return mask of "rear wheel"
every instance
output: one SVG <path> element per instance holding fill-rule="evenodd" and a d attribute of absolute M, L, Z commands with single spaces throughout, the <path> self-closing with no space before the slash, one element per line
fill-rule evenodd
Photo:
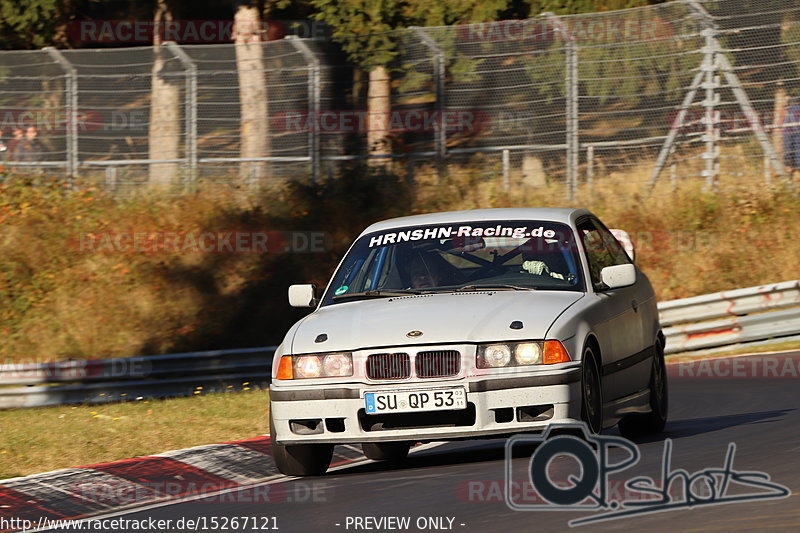
<path fill-rule="evenodd" d="M 283 475 L 300 476 L 317 476 L 325 473 L 331 462 L 334 446 L 330 444 L 305 444 L 291 445 L 279 443 L 275 439 L 274 422 L 270 414 L 270 420 L 272 451 L 273 458 L 277 468 Z"/>
<path fill-rule="evenodd" d="M 581 418 L 587 425 L 590 433 L 597 434 L 602 430 L 603 420 L 602 405 L 603 407 L 602 392 L 602 387 L 597 359 L 592 348 L 588 345 L 584 351 L 583 357 L 582 378 L 582 395 Z"/>
<path fill-rule="evenodd" d="M 368 458 L 374 460 L 395 461 L 399 461 L 403 459 L 408 455 L 410 448 L 410 443 L 361 443 L 363 454 Z"/>
<path fill-rule="evenodd" d="M 653 360 L 650 380 L 649 384 L 651 412 L 646 414 L 634 414 L 624 417 L 619 423 L 620 432 L 627 437 L 633 437 L 662 432 L 665 426 L 668 414 L 668 386 L 663 350 L 660 343 L 657 346 L 657 352 Z"/>

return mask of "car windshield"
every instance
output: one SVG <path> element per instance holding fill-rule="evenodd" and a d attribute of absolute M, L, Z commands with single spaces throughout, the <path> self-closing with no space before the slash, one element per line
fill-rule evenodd
<path fill-rule="evenodd" d="M 564 224 L 540 221 L 493 221 L 456 224 L 415 226 L 368 234 L 358 239 L 341 264 L 323 300 L 323 305 L 356 299 L 439 292 L 482 290 L 555 290 L 584 291 L 584 284 L 571 228 Z"/>

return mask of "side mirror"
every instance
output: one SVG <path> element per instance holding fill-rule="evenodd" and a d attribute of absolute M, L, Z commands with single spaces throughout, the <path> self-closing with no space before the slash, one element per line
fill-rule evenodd
<path fill-rule="evenodd" d="M 313 307 L 315 306 L 317 302 L 315 296 L 315 286 L 311 284 L 296 284 L 290 286 L 288 290 L 288 297 L 290 306 L 298 308 Z"/>
<path fill-rule="evenodd" d="M 601 281 L 610 289 L 614 289 L 629 286 L 635 284 L 636 280 L 636 268 L 632 263 L 604 267 L 601 271 Z"/>
<path fill-rule="evenodd" d="M 623 247 L 629 257 L 631 261 L 635 261 L 635 248 L 632 240 L 629 234 L 625 230 L 617 229 L 611 229 L 609 230 L 612 234 Z"/>

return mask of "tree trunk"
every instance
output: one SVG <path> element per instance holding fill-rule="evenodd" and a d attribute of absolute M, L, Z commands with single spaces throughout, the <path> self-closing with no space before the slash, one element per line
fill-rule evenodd
<path fill-rule="evenodd" d="M 71 48 L 72 44 L 69 38 L 69 24 L 73 15 L 76 10 L 73 0 L 61 0 L 56 15 L 56 22 L 52 39 L 53 44 L 57 47 L 62 48 Z"/>
<path fill-rule="evenodd" d="M 788 92 L 782 79 L 776 85 L 774 93 L 772 143 L 777 156 L 782 165 L 784 161 L 783 127 L 790 102 Z M 796 22 L 791 14 L 787 14 L 782 19 L 780 28 L 781 42 L 790 42 L 794 40 L 789 33 L 792 29 Z"/>
<path fill-rule="evenodd" d="M 235 50 L 239 85 L 240 107 L 240 157 L 245 158 L 268 157 L 270 150 L 267 97 L 267 88 L 264 70 L 263 49 L 259 10 L 256 2 L 244 2 L 238 6 L 235 16 Z M 260 179 L 265 178 L 268 166 L 263 162 L 245 162 L 240 165 L 240 177 L 251 184 L 257 183 Z"/>
<path fill-rule="evenodd" d="M 782 83 L 776 87 L 774 95 L 774 112 L 773 123 L 776 127 L 772 131 L 772 141 L 774 148 L 779 160 L 783 162 L 783 156 L 784 152 L 782 138 L 782 125 L 785 119 L 786 111 L 788 104 L 788 94 L 785 87 Z"/>
<path fill-rule="evenodd" d="M 391 80 L 387 67 L 379 66 L 372 69 L 369 73 L 368 99 L 367 106 L 368 115 L 367 132 L 368 154 L 373 155 L 391 154 L 390 125 L 391 103 Z M 389 158 L 369 159 L 370 166 L 377 167 L 388 167 L 390 163 Z"/>
<path fill-rule="evenodd" d="M 155 11 L 154 22 L 153 52 L 154 56 L 151 79 L 151 102 L 148 140 L 149 144 L 149 159 L 154 160 L 178 159 L 180 155 L 180 142 L 182 138 L 180 128 L 180 83 L 184 79 L 175 72 L 169 72 L 169 53 L 162 45 L 160 34 L 161 25 L 172 20 L 172 12 L 166 0 L 159 0 Z M 149 168 L 149 183 L 151 187 L 165 189 L 171 188 L 177 181 L 178 163 L 150 163 Z"/>
<path fill-rule="evenodd" d="M 49 152 L 54 151 L 61 152 L 63 146 L 64 159 L 68 159 L 69 155 L 66 150 L 66 135 L 69 130 L 69 120 L 71 120 L 71 114 L 66 113 L 67 108 L 66 101 L 67 97 L 65 89 L 65 82 L 63 78 L 48 78 L 42 79 L 41 86 L 41 97 L 44 103 L 43 108 L 49 110 L 59 110 L 53 113 L 64 111 L 64 122 L 58 123 L 55 115 L 48 117 L 54 119 L 50 123 L 54 129 L 57 124 L 64 129 L 63 145 L 59 141 L 56 145 L 53 141 L 58 138 L 53 130 L 49 128 L 47 120 L 40 127 L 41 142 L 45 147 L 45 152 Z M 44 159 L 58 159 L 58 156 L 53 155 L 45 156 Z"/>

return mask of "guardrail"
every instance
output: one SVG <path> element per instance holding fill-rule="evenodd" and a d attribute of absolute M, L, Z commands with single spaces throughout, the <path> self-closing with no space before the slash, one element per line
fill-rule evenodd
<path fill-rule="evenodd" d="M 252 348 L 210 351 L 113 359 L 70 361 L 40 364 L 14 364 L 0 365 L 0 409 L 81 403 L 90 404 L 158 397 L 189 396 L 197 391 L 210 392 L 266 387 L 270 380 L 272 358 L 275 347 Z"/>
<path fill-rule="evenodd" d="M 41 364 L 0 365 L 0 409 L 83 403 L 90 404 L 158 397 L 188 396 L 198 391 L 217 392 L 265 387 L 269 384 L 274 347 L 262 347 L 100 360 L 69 361 Z M 658 307 L 665 337 L 667 354 L 703 351 L 794 339 L 800 339 L 800 280 L 722 292 L 660 303 Z"/>
<path fill-rule="evenodd" d="M 703 350 L 729 348 L 740 343 L 745 348 L 749 343 L 778 342 L 800 337 L 800 280 L 779 283 L 728 291 L 677 300 L 663 302 L 658 305 L 660 319 L 666 339 L 666 354 Z"/>

